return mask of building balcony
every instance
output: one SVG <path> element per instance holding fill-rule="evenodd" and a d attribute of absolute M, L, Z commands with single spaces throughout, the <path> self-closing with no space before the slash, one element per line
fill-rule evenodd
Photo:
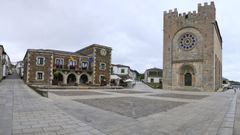
<path fill-rule="evenodd" d="M 58 69 L 63 69 L 63 65 L 55 65 L 55 68 Z"/>
<path fill-rule="evenodd" d="M 93 69 L 91 68 L 80 68 L 81 71 L 89 72 L 93 72 Z"/>
<path fill-rule="evenodd" d="M 55 69 L 59 71 L 79 71 L 86 72 L 90 73 L 93 72 L 93 68 L 88 67 L 84 68 L 79 67 L 76 65 L 77 66 L 69 65 L 71 66 L 67 65 L 54 65 L 54 69 Z"/>
<path fill-rule="evenodd" d="M 69 70 L 76 70 L 76 66 L 70 65 L 69 68 Z"/>

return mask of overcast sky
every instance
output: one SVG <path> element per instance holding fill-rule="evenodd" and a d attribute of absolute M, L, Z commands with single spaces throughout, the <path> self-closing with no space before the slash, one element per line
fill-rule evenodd
<path fill-rule="evenodd" d="M 6 51 L 13 62 L 22 60 L 28 48 L 54 49 L 74 52 L 75 51 L 92 44 L 95 43 L 109 46 L 113 48 L 112 63 L 129 65 L 133 69 L 143 72 L 146 68 L 157 67 L 162 68 L 163 26 L 163 11 L 171 9 L 178 8 L 179 13 L 197 10 L 197 4 L 211 1 L 195 0 L 0 0 L 0 44 L 4 45 Z M 223 76 L 232 80 L 236 80 L 240 81 L 240 65 L 239 61 L 240 57 L 238 51 L 240 51 L 239 36 L 240 27 L 239 22 L 239 14 L 238 12 L 240 1 L 234 0 L 216 0 L 215 4 L 217 12 L 217 19 L 223 39 Z"/>

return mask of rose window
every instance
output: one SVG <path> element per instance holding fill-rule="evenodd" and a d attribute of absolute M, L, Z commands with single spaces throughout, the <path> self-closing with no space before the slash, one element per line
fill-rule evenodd
<path fill-rule="evenodd" d="M 186 33 L 182 35 L 179 39 L 179 45 L 181 49 L 185 50 L 189 50 L 193 49 L 196 45 L 197 44 L 197 40 L 196 36 L 190 33 Z"/>

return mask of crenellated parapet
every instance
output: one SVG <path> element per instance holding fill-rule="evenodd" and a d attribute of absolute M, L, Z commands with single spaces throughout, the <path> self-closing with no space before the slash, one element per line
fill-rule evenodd
<path fill-rule="evenodd" d="M 215 6 L 214 2 L 210 2 L 210 3 L 205 2 L 203 5 L 200 3 L 198 4 L 198 8 L 196 12 L 196 10 L 187 12 L 179 13 L 178 12 L 177 8 L 176 8 L 173 10 L 164 11 L 164 17 L 165 19 L 169 18 L 176 20 L 180 19 L 180 20 L 184 19 L 188 19 L 192 18 L 196 19 L 196 17 L 198 17 L 202 19 L 205 19 L 207 15 L 208 17 L 206 18 L 211 18 L 215 19 Z"/>
<path fill-rule="evenodd" d="M 206 1 L 203 6 L 200 2 L 198 5 L 198 8 L 202 8 L 200 7 L 207 8 L 205 7 L 210 8 L 212 7 L 215 8 L 215 5 L 213 1 L 212 2 L 211 1 L 209 5 Z"/>

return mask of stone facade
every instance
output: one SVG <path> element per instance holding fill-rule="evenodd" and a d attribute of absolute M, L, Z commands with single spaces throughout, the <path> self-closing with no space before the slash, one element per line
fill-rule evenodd
<path fill-rule="evenodd" d="M 216 19 L 215 13 L 216 13 L 214 2 L 209 3 L 204 3 L 204 5 L 198 4 L 198 12 L 195 11 L 187 13 L 179 14 L 177 9 L 171 10 L 168 12 L 164 12 L 164 41 L 163 66 L 163 89 L 187 89 L 205 91 L 215 91 L 222 86 L 222 40 L 221 36 Z"/>
<path fill-rule="evenodd" d="M 75 52 L 68 52 L 55 50 L 39 49 L 33 50 L 35 49 L 28 49 L 24 59 L 24 80 L 27 84 L 44 85 L 103 85 L 108 85 L 110 82 L 110 77 L 111 55 L 111 49 L 110 47 L 94 44 L 82 49 Z"/>
<path fill-rule="evenodd" d="M 3 50 L 4 52 L 3 47 L 4 46 L 0 45 L 0 82 L 3 78 L 3 62 L 2 64 L 3 58 Z"/>

